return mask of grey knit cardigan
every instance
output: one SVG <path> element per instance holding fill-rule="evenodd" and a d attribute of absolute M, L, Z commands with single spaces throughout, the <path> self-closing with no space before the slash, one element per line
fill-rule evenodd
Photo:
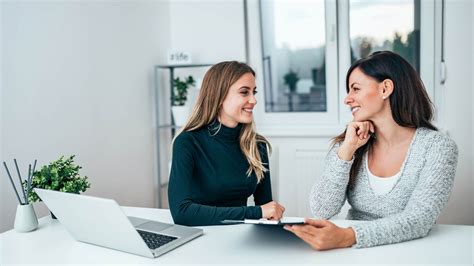
<path fill-rule="evenodd" d="M 355 247 L 360 248 L 395 243 L 423 237 L 427 235 L 447 202 L 451 192 L 457 164 L 458 152 L 455 142 L 445 135 L 439 132 L 425 128 L 418 128 L 410 145 L 406 158 L 402 165 L 400 176 L 391 191 L 383 195 L 375 195 L 370 186 L 364 159 L 354 179 L 349 183 L 349 172 L 354 159 L 347 161 L 341 160 L 337 154 L 339 145 L 335 145 L 328 154 L 322 176 L 318 178 L 311 190 L 310 199 L 311 211 L 316 218 L 329 219 L 339 213 L 347 198 L 351 206 L 346 219 L 360 221 L 350 223 L 356 235 L 356 242 Z"/>

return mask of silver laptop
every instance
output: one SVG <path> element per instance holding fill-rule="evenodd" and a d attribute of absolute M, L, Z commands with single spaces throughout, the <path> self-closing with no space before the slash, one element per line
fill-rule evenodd
<path fill-rule="evenodd" d="M 35 191 L 59 221 L 69 232 L 76 240 L 87 243 L 135 254 L 152 258 L 157 257 L 203 234 L 203 230 L 195 228 L 177 225 L 158 222 L 134 217 L 127 217 L 123 212 L 118 204 L 114 200 L 68 193 L 35 188 Z"/>

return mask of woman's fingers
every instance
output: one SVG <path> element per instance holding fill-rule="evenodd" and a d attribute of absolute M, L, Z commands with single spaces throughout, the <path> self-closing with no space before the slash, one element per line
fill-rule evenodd
<path fill-rule="evenodd" d="M 373 133 L 375 133 L 375 128 L 372 122 L 369 122 L 370 126 L 370 131 Z"/>
<path fill-rule="evenodd" d="M 283 212 L 284 214 L 285 209 L 282 205 L 278 204 L 279 215 L 278 219 L 281 219 L 283 216 Z"/>
<path fill-rule="evenodd" d="M 309 243 L 312 238 L 315 236 L 305 231 L 303 231 L 298 227 L 302 227 L 300 226 L 295 226 L 297 225 L 291 226 L 287 225 L 283 228 L 293 233 L 302 239 Z"/>
<path fill-rule="evenodd" d="M 370 122 L 366 121 L 368 122 L 364 122 L 365 129 L 365 133 L 364 137 L 366 140 L 369 136 L 370 126 Z"/>
<path fill-rule="evenodd" d="M 364 145 L 368 142 L 370 136 L 370 132 L 374 132 L 375 128 L 371 121 L 353 121 L 348 124 L 346 130 L 345 139 L 343 145 L 345 149 L 343 153 L 351 154 L 360 147 Z M 352 156 L 345 156 L 341 153 L 337 155 L 347 158 Z"/>
<path fill-rule="evenodd" d="M 362 140 L 366 138 L 366 136 L 368 128 L 368 123 L 366 122 L 354 122 L 356 123 L 355 126 L 357 128 L 356 132 L 358 137 Z"/>
<path fill-rule="evenodd" d="M 306 218 L 305 221 L 306 224 L 316 226 L 314 227 L 320 228 L 325 227 L 331 224 L 332 223 L 326 220 L 316 220 L 308 218 Z"/>
<path fill-rule="evenodd" d="M 369 136 L 369 132 L 374 132 L 375 130 L 375 129 L 371 121 L 366 121 L 362 122 L 359 122 L 359 130 L 360 134 L 358 135 L 362 138 L 360 139 L 367 139 Z"/>
<path fill-rule="evenodd" d="M 321 246 L 318 243 L 316 232 L 310 233 L 306 232 L 308 231 L 303 231 L 301 226 L 285 226 L 284 228 L 289 231 L 293 233 L 309 245 L 314 249 L 319 250 L 321 250 Z M 305 227 L 313 227 L 309 225 L 305 226 L 302 226 Z M 313 229 L 317 230 L 316 228 Z"/>
<path fill-rule="evenodd" d="M 308 234 L 313 236 L 316 235 L 317 228 L 311 225 L 295 225 L 291 227 L 296 231 L 300 231 Z"/>
<path fill-rule="evenodd" d="M 277 220 L 281 219 L 285 210 L 285 208 L 281 205 L 276 202 L 273 201 L 261 206 L 264 211 L 263 216 L 263 217 L 272 220 Z M 270 210 L 266 211 L 268 208 Z"/>
<path fill-rule="evenodd" d="M 271 220 L 278 220 L 280 219 L 282 215 L 280 211 L 279 210 L 275 210 L 274 214 L 271 218 Z"/>
<path fill-rule="evenodd" d="M 279 220 L 282 214 L 280 206 L 277 204 L 275 204 L 272 217 L 270 218 L 274 220 Z"/>

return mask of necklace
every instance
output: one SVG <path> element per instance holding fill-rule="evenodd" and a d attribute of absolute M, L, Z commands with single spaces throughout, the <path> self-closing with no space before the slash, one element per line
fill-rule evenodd
<path fill-rule="evenodd" d="M 215 137 L 213 136 L 217 135 L 221 128 L 222 124 L 221 122 L 216 119 L 215 121 L 208 126 L 208 132 L 211 137 Z M 213 126 L 216 124 L 216 120 L 219 124 L 217 126 Z M 212 133 L 210 132 L 215 131 L 215 133 Z"/>

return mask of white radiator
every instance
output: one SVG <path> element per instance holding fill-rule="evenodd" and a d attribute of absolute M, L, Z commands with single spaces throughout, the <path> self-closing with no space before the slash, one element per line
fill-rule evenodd
<path fill-rule="evenodd" d="M 319 145 L 309 144 L 305 141 L 307 143 L 299 143 L 296 145 L 280 145 L 278 153 L 278 171 L 277 190 L 277 200 L 286 208 L 285 215 L 286 216 L 312 217 L 309 204 L 309 196 L 312 186 L 317 178 L 321 178 L 325 158 L 328 152 L 328 145 L 323 143 Z M 345 218 L 349 205 L 347 204 L 342 208 L 341 213 L 333 218 L 341 219 Z"/>
<path fill-rule="evenodd" d="M 326 146 L 321 149 L 285 145 L 280 147 L 279 152 L 278 196 L 278 200 L 286 207 L 285 216 L 297 216 L 310 217 L 311 215 L 309 204 L 309 194 L 312 186 L 315 181 L 322 174 L 322 168 L 327 151 Z"/>

